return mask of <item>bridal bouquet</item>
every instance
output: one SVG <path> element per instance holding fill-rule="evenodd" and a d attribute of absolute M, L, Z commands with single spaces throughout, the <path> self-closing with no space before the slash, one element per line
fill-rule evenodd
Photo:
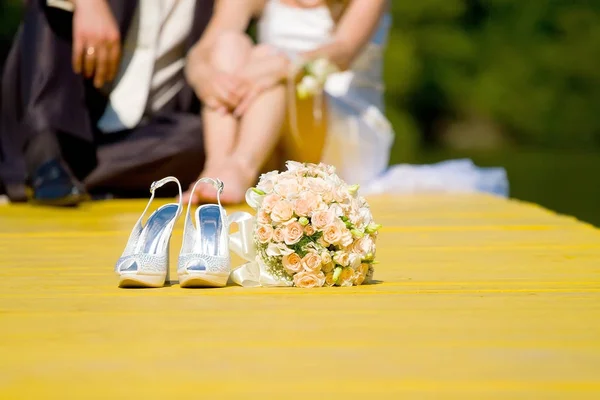
<path fill-rule="evenodd" d="M 320 58 L 309 62 L 304 65 L 302 70 L 303 74 L 301 81 L 297 84 L 296 91 L 299 98 L 304 99 L 317 94 L 322 90 L 328 77 L 332 74 L 338 72 L 338 69 L 330 62 L 324 58 Z"/>
<path fill-rule="evenodd" d="M 322 164 L 305 164 L 288 161 L 286 172 L 275 171 L 262 175 L 257 186 L 248 192 L 249 204 L 254 206 L 257 212 L 254 233 L 256 256 L 266 273 L 278 281 L 297 287 L 345 286 L 360 285 L 371 280 L 373 276 L 377 236 L 380 225 L 375 224 L 366 200 L 358 194 L 358 185 L 347 185 L 335 173 L 335 167 Z"/>

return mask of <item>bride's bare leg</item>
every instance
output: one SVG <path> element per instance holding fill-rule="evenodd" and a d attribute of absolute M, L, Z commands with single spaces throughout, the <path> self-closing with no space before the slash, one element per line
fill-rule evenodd
<path fill-rule="evenodd" d="M 275 147 L 279 141 L 286 110 L 286 97 L 285 86 L 281 84 L 262 93 L 253 101 L 240 119 L 235 146 L 232 153 L 216 172 L 214 176 L 222 180 L 226 186 L 221 197 L 222 203 L 235 204 L 243 202 L 246 190 L 254 184 L 262 167 L 272 155 Z M 252 50 L 249 60 L 255 57 L 259 58 L 272 51 L 268 46 L 257 46 Z M 216 198 L 213 190 L 212 194 L 208 192 L 202 192 L 203 196 L 212 196 L 206 200 L 214 201 Z"/>
<path fill-rule="evenodd" d="M 226 188 L 223 194 L 222 200 L 227 203 L 239 203 L 243 201 L 246 190 L 254 184 L 262 167 L 271 156 L 279 140 L 285 114 L 285 88 L 282 84 L 261 94 L 250 106 L 242 118 L 236 147 L 225 170 L 221 171 L 221 179 L 225 182 Z"/>
<path fill-rule="evenodd" d="M 234 117 L 229 110 L 223 112 L 206 107 L 202 111 L 204 130 L 204 137 L 206 156 L 206 161 L 201 177 L 214 177 L 221 168 L 221 164 L 230 158 L 235 148 L 236 138 L 239 127 L 239 120 Z M 248 59 L 253 45 L 251 40 L 246 35 L 232 32 L 222 34 L 215 43 L 211 58 L 212 65 L 224 72 L 233 73 Z M 211 187 L 199 187 L 194 195 L 193 203 L 197 203 L 203 200 L 205 193 L 210 196 Z M 183 195 L 183 201 L 188 202 L 191 188 Z"/>

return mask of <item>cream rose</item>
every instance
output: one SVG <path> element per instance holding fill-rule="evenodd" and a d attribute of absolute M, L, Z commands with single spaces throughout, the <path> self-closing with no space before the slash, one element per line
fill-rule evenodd
<path fill-rule="evenodd" d="M 271 222 L 271 220 L 269 214 L 265 211 L 261 209 L 257 214 L 257 222 L 260 224 L 270 224 Z"/>
<path fill-rule="evenodd" d="M 271 215 L 271 219 L 275 222 L 285 222 L 292 218 L 293 214 L 293 209 L 292 205 L 289 201 L 283 200 L 279 200 L 281 201 L 276 202 L 272 210 Z"/>
<path fill-rule="evenodd" d="M 357 270 L 360 266 L 362 261 L 360 255 L 359 255 L 355 253 L 349 253 L 349 266 L 355 270 Z"/>
<path fill-rule="evenodd" d="M 257 187 L 259 189 L 266 193 L 271 193 L 274 187 L 274 183 L 278 177 L 279 173 L 278 171 L 272 171 L 265 174 L 261 175 Z"/>
<path fill-rule="evenodd" d="M 340 240 L 340 244 L 344 247 L 350 246 L 353 242 L 353 239 L 351 231 L 344 227 L 343 229 L 342 227 L 342 232 Z"/>
<path fill-rule="evenodd" d="M 369 253 L 374 254 L 375 252 L 375 243 L 370 235 L 366 235 L 361 238 L 355 241 L 352 247 L 352 252 L 358 254 L 362 257 L 365 258 Z"/>
<path fill-rule="evenodd" d="M 328 273 L 333 271 L 335 267 L 335 263 L 332 261 L 330 261 L 330 262 L 322 264 L 321 269 L 324 273 Z"/>
<path fill-rule="evenodd" d="M 330 287 L 335 285 L 335 283 L 334 278 L 333 280 L 334 275 L 333 271 L 330 271 L 326 273 L 324 285 Z"/>
<path fill-rule="evenodd" d="M 273 232 L 273 233 L 272 237 L 274 241 L 279 243 L 284 241 L 284 236 L 283 229 L 282 229 L 279 227 L 277 227 Z"/>
<path fill-rule="evenodd" d="M 264 197 L 263 201 L 261 205 L 261 209 L 265 210 L 268 213 L 272 211 L 273 207 L 277 202 L 281 200 L 281 197 L 278 195 L 273 193 Z"/>
<path fill-rule="evenodd" d="M 330 244 L 325 241 L 322 236 L 317 239 L 317 245 L 318 243 L 321 247 L 326 248 L 330 246 Z"/>
<path fill-rule="evenodd" d="M 301 271 L 302 271 L 302 260 L 298 254 L 294 252 L 290 254 L 283 257 L 282 260 L 282 264 L 284 268 L 288 274 L 292 275 Z"/>
<path fill-rule="evenodd" d="M 311 219 L 311 222 L 315 229 L 320 230 L 333 223 L 335 216 L 333 212 L 329 210 L 325 210 L 323 211 L 319 211 L 314 213 Z"/>
<path fill-rule="evenodd" d="M 340 240 L 342 236 L 342 232 L 338 224 L 333 223 L 327 226 L 323 229 L 323 234 L 322 239 L 323 237 L 324 241 L 330 244 L 337 244 Z"/>
<path fill-rule="evenodd" d="M 294 221 L 286 226 L 283 231 L 284 240 L 287 245 L 292 245 L 298 243 L 304 234 L 304 230 L 302 226 L 298 221 Z"/>
<path fill-rule="evenodd" d="M 274 191 L 283 197 L 288 199 L 292 198 L 297 195 L 300 191 L 300 186 L 296 178 L 286 178 L 288 179 L 283 179 L 275 185 Z"/>
<path fill-rule="evenodd" d="M 302 196 L 294 202 L 294 210 L 295 214 L 302 217 L 306 217 L 310 215 L 312 209 L 311 205 L 307 199 Z"/>
<path fill-rule="evenodd" d="M 311 236 L 315 234 L 316 230 L 315 229 L 312 225 L 309 224 L 304 227 L 304 232 L 307 236 Z"/>
<path fill-rule="evenodd" d="M 272 238 L 273 234 L 273 229 L 271 225 L 259 225 L 256 231 L 256 234 L 259 242 L 264 244 L 265 243 L 269 242 Z"/>
<path fill-rule="evenodd" d="M 325 282 L 325 276 L 322 272 L 316 273 L 303 271 L 294 275 L 293 281 L 295 286 L 301 288 L 306 288 L 321 287 Z"/>
<path fill-rule="evenodd" d="M 355 271 L 354 278 L 354 285 L 360 285 L 364 282 L 367 275 L 369 269 L 369 265 L 367 264 L 360 264 L 359 268 Z"/>
<path fill-rule="evenodd" d="M 354 276 L 355 272 L 352 268 L 348 267 L 347 267 L 342 270 L 342 271 L 338 279 L 337 284 L 339 286 L 346 287 L 348 286 L 352 286 L 354 282 Z"/>
<path fill-rule="evenodd" d="M 348 266 L 350 262 L 350 258 L 348 253 L 344 251 L 339 251 L 334 254 L 333 261 L 334 259 L 335 263 L 344 267 Z"/>
<path fill-rule="evenodd" d="M 318 272 L 321 268 L 321 257 L 315 252 L 309 252 L 303 257 L 302 261 L 302 265 L 305 271 L 312 272 Z"/>
<path fill-rule="evenodd" d="M 320 178 L 309 177 L 308 179 L 307 177 L 306 185 L 311 192 L 319 194 L 322 194 L 328 191 L 330 191 L 330 188 L 328 184 L 324 179 Z"/>

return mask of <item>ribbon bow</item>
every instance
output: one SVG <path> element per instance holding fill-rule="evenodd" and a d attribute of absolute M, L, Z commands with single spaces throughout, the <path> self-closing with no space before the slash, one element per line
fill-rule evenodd
<path fill-rule="evenodd" d="M 229 224 L 238 224 L 239 231 L 229 235 L 229 245 L 231 250 L 248 262 L 233 270 L 230 276 L 230 280 L 237 285 L 245 287 L 259 287 L 263 286 L 278 287 L 292 286 L 292 283 L 276 277 L 269 273 L 262 259 L 257 255 L 253 237 L 255 222 L 255 217 L 246 212 L 235 212 L 229 218 Z"/>

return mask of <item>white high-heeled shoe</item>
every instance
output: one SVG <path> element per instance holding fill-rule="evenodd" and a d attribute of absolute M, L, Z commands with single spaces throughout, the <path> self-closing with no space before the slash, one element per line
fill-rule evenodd
<path fill-rule="evenodd" d="M 195 192 L 197 185 L 201 183 L 211 183 L 217 191 L 217 204 L 207 204 L 199 206 L 195 213 L 195 227 L 190 215 L 192 204 L 190 199 L 184 224 L 184 235 L 178 263 L 178 276 L 180 286 L 184 288 L 201 287 L 222 287 L 226 285 L 231 271 L 229 248 L 229 229 L 226 212 L 220 201 L 220 196 L 223 190 L 223 184 L 219 179 L 205 178 L 200 178 L 193 187 L 191 193 Z"/>
<path fill-rule="evenodd" d="M 115 271 L 119 277 L 119 287 L 148 287 L 152 288 L 161 287 L 169 280 L 169 245 L 174 226 L 180 216 L 182 205 L 181 201 L 182 193 L 180 182 L 175 177 L 167 177 L 152 184 L 150 188 L 151 196 L 144 211 L 132 230 L 124 252 L 115 265 Z M 179 190 L 179 204 L 171 203 L 162 206 L 152 213 L 144 226 L 142 221 L 155 196 L 155 190 L 170 182 L 177 183 Z"/>

